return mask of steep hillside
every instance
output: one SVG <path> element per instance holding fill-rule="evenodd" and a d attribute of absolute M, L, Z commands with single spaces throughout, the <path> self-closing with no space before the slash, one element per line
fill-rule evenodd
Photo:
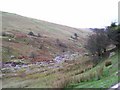
<path fill-rule="evenodd" d="M 28 60 L 31 55 L 37 58 L 33 61 L 37 60 L 41 61 L 46 60 L 52 60 L 55 56 L 60 54 L 64 52 L 73 52 L 71 53 L 77 52 L 80 54 L 81 54 L 86 51 L 85 50 L 83 46 L 86 40 L 89 33 L 91 33 L 91 32 L 77 29 L 75 28 L 70 27 L 56 24 L 30 18 L 29 18 L 14 14 L 5 12 L 1 12 L 0 14 L 2 14 L 2 32 L 3 36 L 2 38 L 3 44 L 2 42 L 3 54 L 3 61 L 9 61 L 12 56 L 18 58 L 24 57 Z M 29 35 L 27 34 L 31 32 L 33 32 L 34 35 Z M 75 33 L 77 34 L 77 38 L 75 38 Z"/>

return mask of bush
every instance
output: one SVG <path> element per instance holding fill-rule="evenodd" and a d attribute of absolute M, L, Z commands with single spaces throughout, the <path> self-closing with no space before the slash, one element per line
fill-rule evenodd
<path fill-rule="evenodd" d="M 85 46 L 85 47 L 92 55 L 102 57 L 102 56 L 106 51 L 107 46 L 110 44 L 110 41 L 104 29 L 97 29 L 94 31 L 95 33 L 89 36 L 87 43 Z"/>
<path fill-rule="evenodd" d="M 112 44 L 113 42 L 114 46 L 115 44 L 117 48 L 120 48 L 120 38 L 119 40 L 120 36 L 120 24 L 118 25 L 116 25 L 116 22 L 112 22 L 114 23 L 110 23 L 112 24 L 106 28 L 106 30 L 107 34 L 111 41 Z"/>
<path fill-rule="evenodd" d="M 76 33 L 73 34 L 75 35 L 70 37 L 73 39 L 76 39 L 77 41 L 78 37 L 78 34 Z"/>
<path fill-rule="evenodd" d="M 2 34 L 0 35 L 12 38 L 14 38 L 14 34 L 6 32 L 2 32 Z"/>
<path fill-rule="evenodd" d="M 29 32 L 28 35 L 34 36 L 34 33 L 33 32 Z"/>
<path fill-rule="evenodd" d="M 110 61 L 106 61 L 105 64 L 106 67 L 110 66 L 111 64 L 112 66 L 112 62 Z"/>

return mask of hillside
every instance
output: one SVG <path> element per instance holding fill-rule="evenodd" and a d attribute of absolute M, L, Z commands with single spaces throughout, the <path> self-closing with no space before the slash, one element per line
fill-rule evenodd
<path fill-rule="evenodd" d="M 82 61 L 78 61 L 78 58 L 82 58 L 82 57 L 86 52 L 84 45 L 86 42 L 88 35 L 92 33 L 91 32 L 66 26 L 56 24 L 48 22 L 30 18 L 21 16 L 20 15 L 4 12 L 0 12 L 0 16 L 2 16 L 0 24 L 2 24 L 2 30 L 0 38 L 2 39 L 2 62 L 0 62 L 0 64 L 2 67 L 1 72 L 2 70 L 2 76 L 4 77 L 1 77 L 3 81 L 3 87 L 35 87 L 39 88 L 40 87 L 44 87 L 48 84 L 48 87 L 53 87 L 54 83 L 55 80 L 64 77 L 64 73 L 63 75 L 61 72 L 66 72 L 67 68 L 68 66 L 69 68 L 70 63 L 74 65 L 74 59 L 76 63 L 80 63 Z M 65 71 L 63 71 L 63 68 L 66 68 Z M 8 82 L 12 80 L 11 84 Z M 86 62 L 88 60 L 86 60 L 82 62 Z M 48 77 L 48 82 L 46 82 L 46 81 Z M 52 78 L 55 77 L 57 78 Z M 35 83 L 32 82 L 34 81 Z"/>
<path fill-rule="evenodd" d="M 108 88 L 115 84 L 117 84 L 119 74 L 118 69 L 118 57 L 120 53 L 115 51 L 110 53 L 112 55 L 107 58 L 103 58 L 103 59 L 100 63 L 96 65 L 92 62 L 88 53 L 84 46 L 87 40 L 89 35 L 93 33 L 92 32 L 88 30 L 82 29 L 78 29 L 66 26 L 56 24 L 48 22 L 30 18 L 10 13 L 4 12 L 0 12 L 0 17 L 2 14 L 2 23 L 0 21 L 0 25 L 2 24 L 2 30 L 0 38 L 2 39 L 2 62 L 0 62 L 2 74 L 1 76 L 2 82 L 2 87 L 5 88 L 66 88 L 72 88 L 70 89 L 79 88 Z"/>
<path fill-rule="evenodd" d="M 30 18 L 21 16 L 19 15 L 5 12 L 1 12 L 0 14 L 2 14 L 2 33 L 7 34 L 7 35 L 2 37 L 2 42 L 3 42 L 2 46 L 3 50 L 3 61 L 8 61 L 8 60 L 10 56 L 14 56 L 17 58 L 23 56 L 21 57 L 26 57 L 25 59 L 29 57 L 32 52 L 37 56 L 35 57 L 40 59 L 38 60 L 43 60 L 43 59 L 47 60 L 49 57 L 49 60 L 52 60 L 55 56 L 60 54 L 64 52 L 77 52 L 80 54 L 81 54 L 86 51 L 85 50 L 84 47 L 83 47 L 86 41 L 87 37 L 91 32 L 90 31 L 86 31 L 70 27 L 56 24 L 48 22 Z M 78 35 L 77 40 L 70 37 L 74 37 L 74 33 L 75 33 Z M 34 34 L 34 36 L 28 35 L 29 32 L 33 32 Z M 39 35 L 41 37 L 38 37 L 38 33 Z M 39 57 L 40 56 L 42 57 Z"/>

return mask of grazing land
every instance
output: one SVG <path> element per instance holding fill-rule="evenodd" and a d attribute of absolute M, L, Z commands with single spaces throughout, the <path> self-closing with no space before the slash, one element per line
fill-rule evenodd
<path fill-rule="evenodd" d="M 15 14 L 4 12 L 0 12 L 0 15 L 2 15 L 2 23 L 0 23 L 2 26 L 1 34 L 0 38 L 2 39 L 2 61 L 0 62 L 2 74 L 1 76 L 2 82 L 2 87 L 5 88 L 66 88 L 64 89 L 71 88 L 87 88 L 85 87 L 92 88 L 110 88 L 112 85 L 117 84 L 119 75 L 118 66 L 119 61 L 118 60 L 118 56 L 120 56 L 120 53 L 116 51 L 112 52 L 111 52 L 110 56 L 106 58 L 102 58 L 102 60 L 99 64 L 95 65 L 92 61 L 89 54 L 87 49 L 85 47 L 86 42 L 87 44 L 88 36 L 95 33 L 89 30 L 79 29 L 62 25 L 60 25 L 40 20 L 25 17 Z"/>

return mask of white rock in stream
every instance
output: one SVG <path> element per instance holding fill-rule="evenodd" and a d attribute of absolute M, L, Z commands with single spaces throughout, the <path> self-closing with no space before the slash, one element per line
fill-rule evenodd
<path fill-rule="evenodd" d="M 21 69 L 21 66 L 20 65 L 16 65 L 14 68 L 18 70 L 19 69 Z"/>
<path fill-rule="evenodd" d="M 59 63 L 63 61 L 63 57 L 62 56 L 58 56 L 56 58 L 55 56 L 54 62 L 55 60 L 58 64 Z"/>

